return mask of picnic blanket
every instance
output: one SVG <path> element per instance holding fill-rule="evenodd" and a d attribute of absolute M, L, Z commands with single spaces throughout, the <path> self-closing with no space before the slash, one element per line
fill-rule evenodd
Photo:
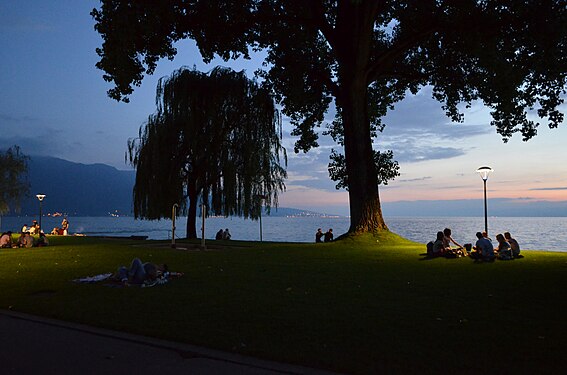
<path fill-rule="evenodd" d="M 114 274 L 110 273 L 105 273 L 103 274 L 96 275 L 94 276 L 90 276 L 82 278 L 74 279 L 73 282 L 78 283 L 94 283 L 106 280 L 112 276 Z"/>
<path fill-rule="evenodd" d="M 117 287 L 135 286 L 142 287 L 152 287 L 158 285 L 163 285 L 169 282 L 169 278 L 176 278 L 180 277 L 184 274 L 180 272 L 166 272 L 155 279 L 151 280 L 146 280 L 141 284 L 135 284 L 125 283 L 113 277 L 113 273 L 105 273 L 97 275 L 74 279 L 73 282 L 78 283 L 87 283 L 91 284 L 106 281 L 106 282 L 102 284 L 106 286 Z"/>

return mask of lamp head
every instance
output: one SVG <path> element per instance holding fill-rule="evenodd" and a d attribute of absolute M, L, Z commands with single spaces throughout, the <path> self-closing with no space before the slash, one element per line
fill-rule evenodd
<path fill-rule="evenodd" d="M 476 172 L 480 174 L 481 178 L 485 181 L 487 180 L 490 173 L 494 171 L 493 170 L 491 167 L 487 166 L 482 166 L 477 169 Z"/>
<path fill-rule="evenodd" d="M 43 199 L 47 196 L 44 194 L 37 194 L 36 196 L 37 198 L 40 202 L 44 200 Z"/>

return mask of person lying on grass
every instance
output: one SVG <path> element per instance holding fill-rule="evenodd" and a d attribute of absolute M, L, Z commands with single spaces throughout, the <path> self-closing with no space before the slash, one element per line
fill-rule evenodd
<path fill-rule="evenodd" d="M 168 266 L 165 264 L 161 264 L 157 265 L 149 262 L 144 263 L 138 258 L 134 258 L 129 268 L 122 266 L 117 270 L 116 278 L 125 284 L 143 284 L 144 282 L 156 280 L 159 277 L 168 273 Z"/>

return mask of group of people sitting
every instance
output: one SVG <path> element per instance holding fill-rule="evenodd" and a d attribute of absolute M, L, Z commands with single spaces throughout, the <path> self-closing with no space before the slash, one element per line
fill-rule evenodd
<path fill-rule="evenodd" d="M 40 233 L 38 238 L 33 237 L 29 231 L 22 231 L 18 239 L 14 241 L 12 238 L 12 231 L 8 231 L 1 234 L 0 237 L 0 248 L 24 248 L 37 247 L 48 246 L 49 242 L 47 238 L 43 232 Z"/>
<path fill-rule="evenodd" d="M 68 235 L 69 223 L 67 218 L 64 218 L 61 224 L 61 227 L 56 227 L 52 229 L 51 234 L 54 235 Z"/>
<path fill-rule="evenodd" d="M 329 242 L 333 241 L 334 236 L 333 235 L 333 231 L 331 227 L 327 232 L 323 233 L 321 228 L 318 228 L 315 237 L 315 242 L 318 243 L 325 242 Z"/>
<path fill-rule="evenodd" d="M 231 235 L 228 228 L 224 229 L 226 230 L 220 229 L 216 234 L 215 239 L 218 240 L 229 240 L 231 239 Z"/>
<path fill-rule="evenodd" d="M 24 224 L 21 230 L 22 234 L 24 232 L 28 232 L 32 235 L 39 235 L 41 231 L 40 227 L 37 221 L 35 220 L 34 219 L 31 226 L 29 226 L 26 224 Z"/>
<path fill-rule="evenodd" d="M 495 237 L 498 243 L 496 249 L 493 245 L 492 241 L 488 236 L 487 232 L 476 232 L 477 241 L 474 246 L 470 244 L 461 245 L 452 238 L 452 230 L 446 227 L 442 232 L 438 232 L 436 240 L 427 244 L 428 255 L 433 257 L 442 256 L 452 258 L 457 257 L 468 256 L 477 260 L 488 261 L 492 261 L 497 258 L 501 260 L 509 260 L 523 257 L 520 253 L 520 247 L 518 241 L 512 237 L 510 233 L 499 234 Z M 452 243 L 457 247 L 451 247 Z"/>

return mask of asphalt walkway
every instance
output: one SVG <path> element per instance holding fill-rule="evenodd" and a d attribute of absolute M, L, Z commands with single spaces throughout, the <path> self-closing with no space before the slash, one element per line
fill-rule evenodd
<path fill-rule="evenodd" d="M 9 310 L 0 310 L 0 363 L 2 374 L 55 374 L 59 375 L 72 374 L 153 374 L 160 374 L 265 375 L 284 374 L 329 375 L 326 371 L 274 362 L 195 346 L 102 329 L 14 312 Z"/>

